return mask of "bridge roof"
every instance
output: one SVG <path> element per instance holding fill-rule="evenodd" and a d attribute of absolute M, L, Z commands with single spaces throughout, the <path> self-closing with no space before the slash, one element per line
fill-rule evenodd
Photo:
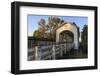
<path fill-rule="evenodd" d="M 78 29 L 79 27 L 75 24 L 71 22 L 66 22 L 62 24 L 56 28 L 55 27 L 55 31 L 66 24 L 70 24 L 74 26 Z"/>

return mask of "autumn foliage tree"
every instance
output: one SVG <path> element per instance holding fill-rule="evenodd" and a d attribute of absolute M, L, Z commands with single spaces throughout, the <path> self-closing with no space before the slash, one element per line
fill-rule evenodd
<path fill-rule="evenodd" d="M 41 19 L 38 23 L 39 27 L 38 30 L 36 30 L 33 34 L 34 37 L 39 39 L 44 37 L 44 34 L 46 30 L 46 26 L 45 28 L 46 23 L 44 19 Z"/>
<path fill-rule="evenodd" d="M 65 22 L 63 21 L 65 20 L 62 20 L 56 16 L 51 16 L 48 18 L 47 25 L 46 22 L 44 19 L 40 19 L 40 21 L 38 23 L 39 27 L 38 30 L 35 31 L 33 35 L 34 37 L 39 38 L 47 38 L 53 40 L 55 39 L 55 29 L 60 25 Z"/>

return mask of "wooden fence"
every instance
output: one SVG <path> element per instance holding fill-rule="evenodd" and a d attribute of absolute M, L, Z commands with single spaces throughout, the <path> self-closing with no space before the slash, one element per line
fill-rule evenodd
<path fill-rule="evenodd" d="M 59 57 L 60 57 L 64 56 L 62 55 L 65 54 L 69 51 L 74 47 L 74 44 L 72 43 L 68 43 L 64 42 L 62 43 L 54 43 L 46 45 L 39 45 L 35 46 L 32 48 L 28 49 L 28 58 L 29 62 L 31 60 L 54 60 Z"/>

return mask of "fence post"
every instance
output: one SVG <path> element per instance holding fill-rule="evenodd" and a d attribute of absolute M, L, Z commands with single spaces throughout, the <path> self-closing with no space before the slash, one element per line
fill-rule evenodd
<path fill-rule="evenodd" d="M 53 60 L 57 59 L 55 57 L 55 45 L 53 45 L 52 51 L 53 49 L 52 56 Z"/>
<path fill-rule="evenodd" d="M 64 43 L 64 48 L 65 46 L 64 50 L 64 54 L 66 54 L 66 43 Z"/>
<path fill-rule="evenodd" d="M 35 46 L 35 60 L 39 60 L 38 48 L 38 46 Z"/>
<path fill-rule="evenodd" d="M 64 45 L 60 44 L 60 49 L 61 47 L 60 54 L 61 58 L 63 55 L 63 47 L 62 46 Z"/>

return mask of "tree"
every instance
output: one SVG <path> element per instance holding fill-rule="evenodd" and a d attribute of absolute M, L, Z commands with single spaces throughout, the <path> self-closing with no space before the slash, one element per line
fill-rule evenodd
<path fill-rule="evenodd" d="M 39 27 L 44 27 L 46 23 L 44 19 L 39 19 L 41 20 L 37 23 L 41 26 Z"/>
<path fill-rule="evenodd" d="M 82 42 L 81 43 L 84 50 L 85 51 L 87 52 L 88 46 L 88 26 L 86 25 L 84 25 L 83 30 L 81 34 L 81 38 Z"/>
<path fill-rule="evenodd" d="M 47 27 L 49 31 L 50 29 L 50 32 L 54 30 L 56 28 L 65 21 L 63 20 L 62 20 L 56 16 L 52 16 L 48 18 L 48 20 Z"/>
<path fill-rule="evenodd" d="M 36 39 L 40 39 L 43 38 L 43 33 L 37 30 L 33 33 L 33 35 Z"/>
<path fill-rule="evenodd" d="M 46 23 L 44 19 L 40 19 L 39 23 L 38 21 L 39 28 L 38 29 L 38 33 L 40 37 L 40 38 L 44 38 L 44 36 L 46 29 Z M 40 34 L 41 34 L 41 35 L 40 36 Z"/>
<path fill-rule="evenodd" d="M 38 28 L 39 31 L 44 33 L 46 30 L 46 23 L 44 19 L 40 19 L 39 23 L 38 21 L 39 29 Z"/>
<path fill-rule="evenodd" d="M 39 26 L 38 30 L 35 31 L 33 35 L 34 37 L 39 38 L 47 38 L 53 40 L 55 39 L 56 34 L 55 29 L 60 25 L 65 22 L 64 21 L 64 20 L 61 19 L 56 16 L 51 16 L 48 18 L 47 25 L 46 22 L 44 19 L 40 19 L 40 21 L 38 23 Z"/>

